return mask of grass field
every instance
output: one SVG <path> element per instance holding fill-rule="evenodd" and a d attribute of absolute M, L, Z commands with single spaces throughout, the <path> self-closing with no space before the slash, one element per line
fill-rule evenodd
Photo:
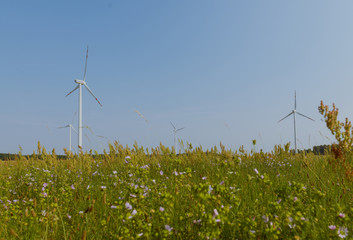
<path fill-rule="evenodd" d="M 58 160 L 55 153 L 49 154 L 38 145 L 38 153 L 28 157 L 19 156 L 16 161 L 4 161 L 0 163 L 0 239 L 199 239 L 329 239 L 352 238 L 353 201 L 353 183 L 347 180 L 340 167 L 328 163 L 331 157 L 299 154 L 294 155 L 288 150 L 277 145 L 271 153 L 228 150 L 221 145 L 206 151 L 189 145 L 184 154 L 176 155 L 174 151 L 162 146 L 148 150 L 136 145 L 131 149 L 115 143 L 105 155 L 89 153 L 78 155 L 67 154 L 67 160 Z"/>

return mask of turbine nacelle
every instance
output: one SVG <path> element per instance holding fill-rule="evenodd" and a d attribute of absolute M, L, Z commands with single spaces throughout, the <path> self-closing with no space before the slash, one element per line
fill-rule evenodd
<path fill-rule="evenodd" d="M 85 81 L 83 80 L 75 79 L 74 82 L 78 84 L 85 85 Z"/>

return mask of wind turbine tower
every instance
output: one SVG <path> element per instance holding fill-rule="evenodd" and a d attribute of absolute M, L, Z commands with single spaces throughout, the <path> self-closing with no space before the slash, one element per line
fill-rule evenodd
<path fill-rule="evenodd" d="M 78 126 L 78 143 L 79 151 L 82 150 L 82 107 L 82 87 L 83 85 L 94 98 L 98 103 L 101 107 L 102 105 L 97 98 L 90 89 L 87 85 L 85 80 L 87 67 L 88 52 L 88 48 L 87 46 L 86 60 L 85 64 L 85 68 L 83 78 L 83 80 L 81 80 L 75 79 L 74 81 L 77 85 L 73 90 L 66 95 L 67 96 L 69 95 L 76 90 L 79 89 L 79 107 Z"/>
<path fill-rule="evenodd" d="M 297 114 L 310 120 L 315 121 L 315 120 L 296 111 L 296 90 L 295 92 L 295 97 L 294 106 L 294 110 L 293 110 L 287 115 L 285 117 L 278 121 L 278 123 L 285 119 L 286 118 L 293 114 L 294 122 L 294 135 L 295 149 L 295 153 L 297 153 L 297 140 L 296 123 L 296 114 Z"/>
<path fill-rule="evenodd" d="M 171 121 L 172 128 L 173 126 L 174 140 L 174 145 L 176 154 L 177 154 L 177 150 L 176 139 L 176 133 L 179 131 L 184 129 L 185 127 L 180 128 L 178 129 L 174 126 L 172 122 Z"/>

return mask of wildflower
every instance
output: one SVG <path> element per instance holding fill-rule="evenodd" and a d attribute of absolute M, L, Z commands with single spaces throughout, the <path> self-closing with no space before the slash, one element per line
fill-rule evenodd
<path fill-rule="evenodd" d="M 68 219 L 71 219 L 71 217 L 68 213 L 67 215 Z"/>
<path fill-rule="evenodd" d="M 169 231 L 171 231 L 173 228 L 168 225 L 165 225 L 165 229 Z"/>
<path fill-rule="evenodd" d="M 219 215 L 218 211 L 216 210 L 218 209 L 214 209 L 213 212 L 214 212 L 213 217 L 215 217 Z"/>
<path fill-rule="evenodd" d="M 113 171 L 113 175 L 114 173 L 116 176 L 117 172 L 118 171 Z"/>
<path fill-rule="evenodd" d="M 206 180 L 208 178 L 206 177 L 202 177 L 202 180 Z"/>
<path fill-rule="evenodd" d="M 135 215 L 137 212 L 135 209 L 132 211 L 132 215 Z"/>
<path fill-rule="evenodd" d="M 263 215 L 262 218 L 265 224 L 266 223 L 269 221 L 269 217 L 265 215 Z"/>
<path fill-rule="evenodd" d="M 264 179 L 264 175 L 259 176 L 262 178 L 260 179 Z"/>
<path fill-rule="evenodd" d="M 130 194 L 130 197 L 136 198 L 136 195 L 132 194 Z"/>
<path fill-rule="evenodd" d="M 126 202 L 125 205 L 126 208 L 130 210 L 132 209 L 132 207 L 130 203 L 128 202 Z"/>
<path fill-rule="evenodd" d="M 73 190 L 75 190 L 75 188 L 73 184 L 71 186 L 72 191 Z"/>
<path fill-rule="evenodd" d="M 342 238 L 346 238 L 348 235 L 348 229 L 345 227 L 339 227 L 338 231 L 337 232 L 339 237 Z"/>
<path fill-rule="evenodd" d="M 297 201 L 297 197 L 294 197 L 293 200 L 295 203 Z"/>
<path fill-rule="evenodd" d="M 83 211 L 79 211 L 79 214 L 83 214 L 84 212 Z"/>
<path fill-rule="evenodd" d="M 160 207 L 159 209 L 162 213 L 165 209 L 163 207 Z"/>
<path fill-rule="evenodd" d="M 162 170 L 160 170 L 160 175 L 163 175 L 164 174 Z"/>
<path fill-rule="evenodd" d="M 140 237 L 144 234 L 142 233 L 140 233 L 136 236 Z"/>
<path fill-rule="evenodd" d="M 46 216 L 46 211 L 44 210 L 42 210 L 42 215 L 45 216 Z"/>
<path fill-rule="evenodd" d="M 256 174 L 259 174 L 258 170 L 255 168 L 254 170 Z"/>
<path fill-rule="evenodd" d="M 216 219 L 215 222 L 217 222 L 217 223 L 222 221 L 220 220 L 222 219 Z"/>
<path fill-rule="evenodd" d="M 210 195 L 213 189 L 211 185 L 209 185 L 208 195 L 209 193 Z"/>
<path fill-rule="evenodd" d="M 255 234 L 257 232 L 254 230 L 250 230 L 250 233 Z"/>
<path fill-rule="evenodd" d="M 118 207 L 113 205 L 111 207 L 112 209 L 116 209 Z"/>
<path fill-rule="evenodd" d="M 222 185 L 224 184 L 224 181 L 223 181 L 219 184 Z"/>
<path fill-rule="evenodd" d="M 335 225 L 331 225 L 329 226 L 328 226 L 330 230 L 335 230 L 336 228 L 336 226 Z"/>
<path fill-rule="evenodd" d="M 338 216 L 342 218 L 345 218 L 345 214 L 343 213 L 339 213 L 339 215 Z"/>
<path fill-rule="evenodd" d="M 175 171 L 174 173 L 176 177 L 177 176 L 179 175 L 178 172 Z"/>
<path fill-rule="evenodd" d="M 106 186 L 101 186 L 101 189 L 106 189 Z"/>
<path fill-rule="evenodd" d="M 86 189 L 88 190 L 90 187 L 90 185 L 88 185 Z"/>

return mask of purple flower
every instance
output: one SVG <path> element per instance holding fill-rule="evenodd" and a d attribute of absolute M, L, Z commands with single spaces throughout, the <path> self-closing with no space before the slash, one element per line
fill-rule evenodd
<path fill-rule="evenodd" d="M 72 191 L 73 190 L 75 190 L 75 188 L 73 184 L 71 186 Z"/>
<path fill-rule="evenodd" d="M 328 226 L 330 230 L 335 230 L 336 228 L 336 226 L 335 225 L 331 225 L 329 226 Z"/>
<path fill-rule="evenodd" d="M 160 175 L 163 175 L 164 174 L 162 170 L 160 170 Z"/>
<path fill-rule="evenodd" d="M 259 174 L 258 170 L 255 168 L 254 170 L 256 174 Z"/>
<path fill-rule="evenodd" d="M 165 225 L 165 229 L 169 231 L 171 231 L 173 228 L 168 225 Z"/>
<path fill-rule="evenodd" d="M 118 207 L 113 205 L 111 207 L 112 209 L 116 209 Z"/>
<path fill-rule="evenodd" d="M 206 180 L 208 178 L 206 177 L 202 177 L 202 180 Z"/>
<path fill-rule="evenodd" d="M 343 213 L 339 213 L 339 215 L 338 216 L 342 218 L 345 218 L 345 214 Z"/>
<path fill-rule="evenodd" d="M 219 214 L 216 208 L 215 210 L 214 208 L 213 213 L 214 211 L 213 217 L 220 215 Z"/>
<path fill-rule="evenodd" d="M 162 213 L 165 209 L 163 207 L 160 207 L 159 209 Z"/>
<path fill-rule="evenodd" d="M 126 208 L 130 210 L 132 209 L 132 207 L 130 203 L 128 202 L 126 202 L 125 205 Z"/>
<path fill-rule="evenodd" d="M 135 209 L 132 211 L 132 215 L 135 215 L 137 212 Z"/>

